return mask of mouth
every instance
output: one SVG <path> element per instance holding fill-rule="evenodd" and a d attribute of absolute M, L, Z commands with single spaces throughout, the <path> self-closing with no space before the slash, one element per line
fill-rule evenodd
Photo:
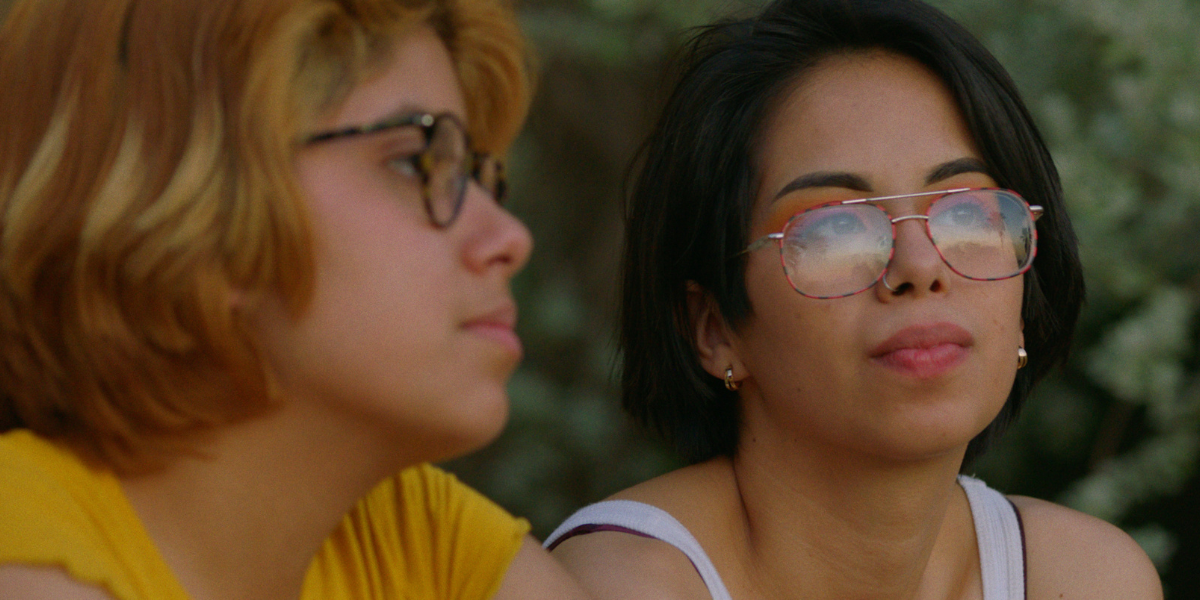
<path fill-rule="evenodd" d="M 507 301 L 504 305 L 467 321 L 462 326 L 464 330 L 500 345 L 507 351 L 519 358 L 523 352 L 523 345 L 515 330 L 517 318 L 517 310 L 515 304 Z"/>
<path fill-rule="evenodd" d="M 871 360 L 901 374 L 918 379 L 930 379 L 943 375 L 963 362 L 974 342 L 971 334 L 961 327 L 950 323 L 931 324 L 911 326 L 901 330 L 877 346 L 871 349 L 869 353 Z"/>

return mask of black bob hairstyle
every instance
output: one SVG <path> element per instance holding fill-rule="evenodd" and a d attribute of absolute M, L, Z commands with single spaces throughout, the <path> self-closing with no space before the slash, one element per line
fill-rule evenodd
<path fill-rule="evenodd" d="M 694 282 L 710 295 L 725 319 L 735 328 L 752 314 L 744 284 L 745 255 L 731 260 L 748 242 L 749 217 L 759 188 L 754 151 L 774 104 L 809 69 L 828 56 L 876 49 L 913 58 L 934 72 L 952 93 L 988 169 L 998 185 L 1014 190 L 1046 211 L 1037 222 L 1039 250 L 1032 269 L 1024 275 L 1023 321 L 1029 364 L 1018 372 L 1007 402 L 993 422 L 969 444 L 964 469 L 1013 422 L 1033 384 L 1066 357 L 1085 291 L 1074 233 L 1065 212 L 1060 181 L 1050 155 L 1008 75 L 995 58 L 966 30 L 935 8 L 916 0 L 775 0 L 756 17 L 719 23 L 699 29 L 685 52 L 681 76 L 642 152 L 629 189 L 620 330 L 623 406 L 637 421 L 663 434 L 692 463 L 736 453 L 740 425 L 738 396 L 702 369 L 696 351 L 687 298 L 688 282 Z"/>

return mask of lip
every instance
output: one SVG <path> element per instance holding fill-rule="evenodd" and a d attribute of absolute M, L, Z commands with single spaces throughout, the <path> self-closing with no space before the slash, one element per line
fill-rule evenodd
<path fill-rule="evenodd" d="M 463 329 L 497 343 L 519 357 L 523 352 L 523 345 L 515 330 L 517 318 L 517 309 L 514 303 L 507 302 L 501 306 L 463 323 Z"/>
<path fill-rule="evenodd" d="M 974 341 L 970 333 L 960 326 L 950 323 L 936 323 L 910 326 L 901 330 L 870 350 L 869 355 L 873 361 L 899 373 L 918 379 L 930 379 L 943 375 L 964 361 Z"/>

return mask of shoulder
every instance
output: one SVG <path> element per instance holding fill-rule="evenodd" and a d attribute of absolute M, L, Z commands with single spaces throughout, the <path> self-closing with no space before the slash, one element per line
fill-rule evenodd
<path fill-rule="evenodd" d="M 325 597 L 324 591 L 344 585 L 365 585 L 374 580 L 389 580 L 397 573 L 404 573 L 405 596 L 436 598 L 489 598 L 497 592 L 505 575 L 526 542 L 529 523 L 515 517 L 447 472 L 429 465 L 420 465 L 406 469 L 380 483 L 359 502 L 325 543 L 313 564 L 306 582 L 306 598 Z M 361 593 L 369 597 L 369 590 L 364 588 Z"/>
<path fill-rule="evenodd" d="M 509 560 L 516 553 L 529 529 L 528 521 L 513 516 L 503 508 L 457 479 L 454 475 L 428 464 L 423 464 L 405 470 L 379 484 L 361 500 L 348 517 L 350 526 L 371 537 L 371 532 L 388 534 L 399 531 L 406 538 L 405 543 L 417 547 L 432 545 L 436 547 L 444 546 L 460 554 L 479 547 L 492 552 L 501 551 Z"/>
<path fill-rule="evenodd" d="M 0 544 L 0 564 L 5 564 L 4 586 L 21 585 L 20 589 L 47 595 L 19 596 L 0 587 L 0 598 L 109 598 L 95 590 L 105 589 L 116 598 L 183 598 L 187 596 L 145 530 L 115 475 L 105 469 L 87 464 L 65 445 L 42 438 L 28 431 L 16 430 L 0 435 L 0 491 Z"/>
<path fill-rule="evenodd" d="M 1160 600 L 1163 596 L 1161 583 L 1155 568 L 1142 548 L 1124 531 L 1100 519 L 1050 502 L 1022 496 L 1010 496 L 1011 500 L 1018 510 L 1024 527 L 1028 567 L 1027 579 L 1030 598 L 1054 598 L 1067 597 Z"/>
<path fill-rule="evenodd" d="M 576 579 L 570 576 L 560 563 L 550 556 L 532 537 L 526 536 L 524 543 L 505 573 L 499 588 L 493 596 L 493 600 L 530 600 L 537 599 L 558 600 L 581 600 L 588 597 Z"/>
<path fill-rule="evenodd" d="M 116 480 L 106 471 L 90 467 L 68 449 L 26 430 L 13 430 L 0 435 L 0 488 L 16 492 L 0 496 L 0 510 L 39 507 L 37 513 L 48 515 L 62 509 L 62 504 L 80 504 L 95 499 L 107 499 L 117 487 Z"/>
<path fill-rule="evenodd" d="M 0 563 L 67 565 L 75 575 L 85 572 L 96 577 L 112 572 L 114 557 L 105 544 L 111 534 L 123 540 L 122 520 L 112 518 L 122 499 L 115 479 L 90 470 L 68 452 L 26 431 L 13 431 L 0 436 L 0 491 L 0 524 Z"/>
<path fill-rule="evenodd" d="M 355 514 L 372 519 L 389 519 L 398 515 L 406 519 L 406 524 L 418 527 L 424 522 L 450 524 L 460 522 L 476 523 L 481 520 L 493 522 L 497 526 L 507 526 L 515 532 L 514 539 L 518 543 L 527 526 L 524 521 L 516 518 L 477 491 L 460 481 L 452 474 L 429 464 L 423 464 L 408 468 L 380 483 L 363 498 L 355 509 Z"/>
<path fill-rule="evenodd" d="M 595 598 L 605 599 L 654 597 L 666 600 L 677 599 L 710 598 L 708 590 L 689 558 L 679 549 L 664 541 L 624 532 L 602 531 L 568 538 L 555 548 L 553 553 Z M 649 505 L 667 512 L 684 526 L 707 552 L 722 543 L 714 533 L 727 529 L 718 522 L 719 516 L 740 514 L 727 504 L 737 498 L 727 461 L 719 459 L 674 471 L 617 493 L 609 500 L 627 500 Z"/>
<path fill-rule="evenodd" d="M 8 600 L 113 600 L 113 597 L 100 588 L 82 583 L 73 579 L 60 569 L 0 564 L 0 596 Z"/>
<path fill-rule="evenodd" d="M 681 551 L 666 543 L 658 540 L 620 532 L 596 532 L 570 538 L 558 546 L 553 553 L 566 569 L 575 576 L 582 586 L 598 600 L 654 597 L 664 600 L 677 600 L 708 597 L 707 589 L 689 560 Z"/>
<path fill-rule="evenodd" d="M 7 482 L 17 480 L 27 480 L 36 486 L 45 487 L 59 483 L 55 480 L 69 480 L 79 478 L 86 470 L 82 463 L 67 451 L 27 430 L 16 429 L 0 434 L 0 480 Z"/>

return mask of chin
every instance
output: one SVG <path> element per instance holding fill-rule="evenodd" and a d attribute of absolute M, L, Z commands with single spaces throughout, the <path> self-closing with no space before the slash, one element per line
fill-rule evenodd
<path fill-rule="evenodd" d="M 497 392 L 479 395 L 470 401 L 455 400 L 463 402 L 457 406 L 458 412 L 456 417 L 447 422 L 442 429 L 444 444 L 435 444 L 440 447 L 442 456 L 429 460 L 438 461 L 456 458 L 480 449 L 494 441 L 503 431 L 509 417 L 509 400 L 506 392 L 502 389 Z"/>
<path fill-rule="evenodd" d="M 925 418 L 911 418 L 895 423 L 885 431 L 877 430 L 874 445 L 880 455 L 899 461 L 918 461 L 957 456 L 961 457 L 970 441 L 987 427 L 991 420 L 981 420 L 978 416 L 951 412 L 950 414 L 920 415 Z"/>

